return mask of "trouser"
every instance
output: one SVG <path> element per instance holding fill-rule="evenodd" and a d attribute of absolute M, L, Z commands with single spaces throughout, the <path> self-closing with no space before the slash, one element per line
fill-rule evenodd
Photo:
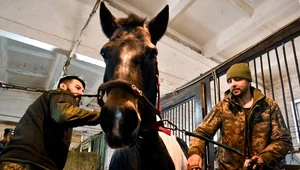
<path fill-rule="evenodd" d="M 0 162 L 0 170 L 45 170 L 38 167 L 28 163 L 11 162 L 9 162 L 11 161 L 4 161 Z"/>

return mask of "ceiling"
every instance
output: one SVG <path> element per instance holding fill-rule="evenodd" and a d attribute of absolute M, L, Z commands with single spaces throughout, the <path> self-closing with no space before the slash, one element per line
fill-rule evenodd
<path fill-rule="evenodd" d="M 27 108 L 36 98 L 39 94 L 32 92 L 41 89 L 45 90 L 54 88 L 57 81 L 62 73 L 62 69 L 69 54 L 74 49 L 75 53 L 67 70 L 68 74 L 82 75 L 87 82 L 86 94 L 95 94 L 98 87 L 102 82 L 103 73 L 105 66 L 99 52 L 102 46 L 108 41 L 101 30 L 99 19 L 99 11 L 93 16 L 80 37 L 80 32 L 86 22 L 97 0 L 16 0 L 12 1 L 0 0 L 0 81 L 7 84 L 25 87 L 30 91 L 0 89 L 0 122 L 7 124 L 16 124 Z M 294 20 L 300 17 L 300 4 L 299 0 L 174 0 L 106 0 L 106 5 L 116 17 L 124 17 L 132 12 L 150 20 L 168 4 L 170 8 L 168 28 L 164 36 L 157 45 L 159 53 L 158 58 L 161 87 L 161 95 L 172 92 L 182 85 L 255 44 Z M 101 130 L 100 126 L 75 128 L 75 133 L 87 136 L 97 133 Z M 99 109 L 94 98 L 85 98 L 82 103 L 82 107 L 89 109 Z M 73 47 L 78 39 L 82 40 L 77 49 Z"/>

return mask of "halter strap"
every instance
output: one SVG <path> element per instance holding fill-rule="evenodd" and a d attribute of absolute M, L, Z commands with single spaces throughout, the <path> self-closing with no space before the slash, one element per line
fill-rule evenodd
<path fill-rule="evenodd" d="M 100 107 L 103 107 L 104 104 L 103 97 L 105 93 L 105 90 L 111 88 L 116 87 L 120 87 L 128 90 L 137 97 L 140 101 L 148 106 L 154 113 L 160 117 L 161 116 L 161 112 L 147 99 L 142 91 L 138 89 L 135 85 L 130 83 L 130 82 L 120 79 L 116 79 L 116 80 L 109 81 L 104 83 L 99 86 L 98 91 L 98 96 L 97 100 Z"/>
<path fill-rule="evenodd" d="M 159 73 L 158 66 L 157 66 L 156 67 L 157 73 L 156 77 L 157 75 L 157 84 L 156 82 L 157 90 L 157 109 L 158 109 L 160 113 L 160 118 L 162 115 L 161 107 L 160 98 L 160 88 Z M 157 56 L 156 58 L 156 66 L 157 64 L 158 63 L 157 60 Z"/>
<path fill-rule="evenodd" d="M 106 89 L 117 87 L 120 87 L 128 90 L 133 94 L 139 99 L 141 99 L 139 101 L 145 104 L 157 115 L 161 118 L 161 114 L 159 96 L 159 83 L 157 84 L 158 90 L 158 103 L 157 108 L 149 101 L 142 91 L 138 89 L 135 85 L 130 83 L 130 82 L 120 79 L 115 79 L 117 80 L 112 80 L 104 83 L 99 86 L 98 91 L 97 97 L 97 101 L 100 107 L 103 107 L 104 103 L 103 99 L 105 92 Z M 152 129 L 159 131 L 161 131 L 169 135 L 171 134 L 171 133 L 170 129 L 164 127 L 162 121 L 159 121 L 146 126 L 145 128 Z"/>

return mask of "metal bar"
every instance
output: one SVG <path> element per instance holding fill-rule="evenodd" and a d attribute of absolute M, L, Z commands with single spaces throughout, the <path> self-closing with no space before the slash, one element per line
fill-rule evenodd
<path fill-rule="evenodd" d="M 185 104 L 184 102 L 184 115 L 183 118 L 184 126 L 185 130 L 187 128 L 186 124 L 187 126 L 186 121 L 187 112 L 187 108 L 188 100 Z M 184 135 L 184 141 L 188 141 L 186 139 L 186 135 Z"/>
<path fill-rule="evenodd" d="M 184 125 L 183 128 L 187 128 L 186 123 L 187 109 L 187 105 L 188 101 L 184 103 L 184 109 L 183 120 L 184 124 L 183 122 Z M 184 136 L 183 134 L 184 138 L 186 138 L 185 134 Z M 186 141 L 186 140 L 185 139 L 185 141 Z"/>
<path fill-rule="evenodd" d="M 218 82 L 217 80 L 218 93 L 218 101 L 217 101 L 218 103 L 221 99 L 220 87 L 220 83 L 219 78 L 218 76 L 217 78 Z M 226 81 L 226 83 L 227 83 L 227 82 Z M 215 102 L 215 104 L 216 104 L 216 103 Z"/>
<path fill-rule="evenodd" d="M 181 128 L 185 128 L 185 124 L 184 120 L 185 116 L 185 103 L 186 103 L 185 101 L 182 105 L 182 113 L 181 117 L 182 115 L 181 120 L 182 123 Z M 184 139 L 184 137 L 185 137 L 183 133 L 181 133 L 182 139 Z"/>
<path fill-rule="evenodd" d="M 185 101 L 182 105 L 182 112 L 181 117 L 182 115 L 181 120 L 182 124 L 181 127 L 184 128 L 185 128 L 184 120 L 185 112 L 185 103 L 186 103 Z M 184 134 L 182 132 L 181 134 L 182 138 L 184 138 Z"/>
<path fill-rule="evenodd" d="M 266 90 L 264 76 L 264 71 L 263 67 L 264 69 L 263 65 L 262 56 L 261 54 L 260 56 L 259 59 L 260 57 L 261 71 L 262 77 L 263 87 L 264 93 L 266 96 Z"/>
<path fill-rule="evenodd" d="M 173 110 L 174 109 L 170 108 L 168 113 L 170 113 L 168 115 L 169 119 L 167 120 L 171 120 L 173 117 L 172 116 Z M 171 133 L 174 135 L 174 132 Z M 173 120 L 172 121 L 173 123 Z M 170 125 L 169 126 L 170 128 Z"/>
<path fill-rule="evenodd" d="M 279 57 L 277 48 L 275 48 L 276 57 L 277 61 L 278 68 L 280 77 L 280 80 L 283 98 L 284 106 L 285 114 L 286 116 L 286 120 L 288 120 L 287 111 L 286 101 L 285 96 L 285 92 L 283 83 L 282 72 L 281 70 Z M 287 121 L 287 123 L 289 131 L 291 130 L 290 128 L 289 121 Z"/>
<path fill-rule="evenodd" d="M 255 58 L 253 61 L 254 65 L 255 79 L 256 84 L 256 88 L 258 88 L 258 84 L 257 75 L 257 70 Z"/>
<path fill-rule="evenodd" d="M 176 122 L 175 121 L 176 107 L 176 105 L 172 110 L 172 122 Z M 176 132 L 173 132 L 173 135 L 176 136 Z"/>
<path fill-rule="evenodd" d="M 216 88 L 217 90 L 216 78 L 213 79 L 214 89 L 215 89 L 214 92 L 214 101 L 216 105 L 217 102 L 217 92 Z"/>
<path fill-rule="evenodd" d="M 192 114 L 189 112 L 191 112 L 190 109 L 190 104 L 191 106 L 190 102 L 191 103 L 193 99 L 192 99 L 188 102 L 187 106 L 188 110 L 187 108 L 188 116 L 186 120 L 187 126 L 188 127 L 187 130 L 188 128 L 190 132 L 192 130 L 191 127 L 192 124 L 190 119 L 192 118 Z M 189 142 L 189 137 L 187 137 L 187 141 Z"/>
<path fill-rule="evenodd" d="M 179 116 L 179 106 L 177 106 L 176 109 L 176 117 L 175 115 L 176 125 L 180 124 L 179 123 L 179 118 L 178 120 Z M 179 136 L 179 132 L 176 132 L 176 136 Z"/>
<path fill-rule="evenodd" d="M 189 118 L 187 119 L 188 123 L 189 131 L 192 131 L 193 130 L 192 126 L 193 128 L 193 114 L 191 110 L 192 110 L 191 107 L 192 107 L 193 97 L 188 104 L 188 108 Z M 188 142 L 190 138 L 188 136 Z"/>
<path fill-rule="evenodd" d="M 292 102 L 292 105 L 294 112 L 295 119 L 297 120 L 297 115 L 296 117 L 297 113 L 296 115 L 297 111 L 295 105 L 293 92 L 292 88 L 290 75 L 289 70 L 288 64 L 287 61 L 285 46 L 285 45 L 284 43 L 282 47 L 283 49 L 284 60 L 285 64 L 286 70 L 288 81 L 289 88 Z M 287 124 L 289 124 L 288 114 L 286 111 L 285 115 L 286 113 L 287 120 Z M 297 122 L 296 125 L 297 129 L 299 129 L 299 125 Z M 298 135 L 300 138 L 300 133 L 298 130 Z"/>
<path fill-rule="evenodd" d="M 169 119 L 168 118 L 168 114 L 169 110 L 164 110 L 162 115 L 162 119 L 166 119 L 171 120 Z M 166 123 L 164 121 L 164 126 L 167 127 L 168 127 Z"/>
<path fill-rule="evenodd" d="M 182 104 L 178 107 L 180 107 L 179 118 L 178 116 L 179 120 L 179 127 L 182 128 L 183 128 L 183 120 L 182 122 L 183 118 L 183 104 Z M 181 133 L 179 133 L 180 138 L 183 138 L 183 134 Z"/>
<path fill-rule="evenodd" d="M 270 59 L 269 51 L 267 52 L 268 64 L 269 69 L 270 83 L 272 95 L 272 99 L 275 100 L 274 90 L 273 86 L 273 82 L 272 78 L 273 80 L 272 73 L 272 69 Z"/>
<path fill-rule="evenodd" d="M 176 121 L 176 125 L 178 126 L 179 124 L 179 120 L 180 122 L 179 117 L 180 109 L 179 111 L 180 107 L 180 105 L 177 105 L 176 108 L 176 119 L 175 117 Z M 176 136 L 179 137 L 179 132 L 178 133 L 177 131 Z"/>
<path fill-rule="evenodd" d="M 190 128 L 190 124 L 189 121 L 190 117 L 188 116 L 190 116 L 189 109 L 189 104 L 191 100 L 189 100 L 186 104 L 186 120 L 185 118 L 186 129 L 189 129 Z M 187 144 L 188 146 L 189 144 L 189 139 L 185 134 L 185 140 Z"/>
<path fill-rule="evenodd" d="M 169 112 L 168 116 L 168 120 L 171 120 L 172 118 L 172 109 L 173 108 L 169 109 L 168 114 Z M 173 134 L 174 136 L 174 132 L 172 132 Z M 172 122 L 173 122 L 173 121 L 172 120 Z"/>
<path fill-rule="evenodd" d="M 299 66 L 297 56 L 296 50 L 294 42 L 294 39 L 291 40 L 292 44 L 293 51 L 296 67 L 298 80 L 298 84 L 300 87 L 300 77 Z"/>

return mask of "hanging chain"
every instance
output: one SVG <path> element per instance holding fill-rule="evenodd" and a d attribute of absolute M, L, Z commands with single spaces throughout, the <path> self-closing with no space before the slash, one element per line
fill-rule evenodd
<path fill-rule="evenodd" d="M 42 93 L 48 91 L 46 90 L 45 90 L 37 88 L 27 87 L 15 85 L 9 84 L 4 83 L 0 82 L 0 88 L 7 89 L 18 90 L 37 93 Z"/>
<path fill-rule="evenodd" d="M 3 83 L 0 80 L 0 90 L 1 88 L 3 89 L 20 91 L 31 92 L 36 93 L 40 93 L 49 92 L 49 90 L 46 90 L 37 88 L 27 87 L 15 85 Z M 95 97 L 99 97 L 99 95 L 97 94 L 84 94 L 79 96 L 84 97 L 90 97 L 88 98 Z M 56 92 L 59 93 L 61 92 Z M 61 93 L 64 94 L 66 93 Z"/>
<path fill-rule="evenodd" d="M 67 75 L 67 68 L 70 64 L 72 58 L 76 50 L 81 42 L 81 38 L 84 30 L 85 30 L 91 19 L 94 15 L 96 12 L 98 8 L 100 3 L 103 0 L 97 0 L 97 1 L 92 11 L 89 16 L 89 17 L 84 26 L 81 30 L 80 33 L 79 37 L 76 41 L 76 42 L 73 47 L 72 50 L 67 58 L 67 59 L 63 67 L 63 69 L 61 77 Z"/>

